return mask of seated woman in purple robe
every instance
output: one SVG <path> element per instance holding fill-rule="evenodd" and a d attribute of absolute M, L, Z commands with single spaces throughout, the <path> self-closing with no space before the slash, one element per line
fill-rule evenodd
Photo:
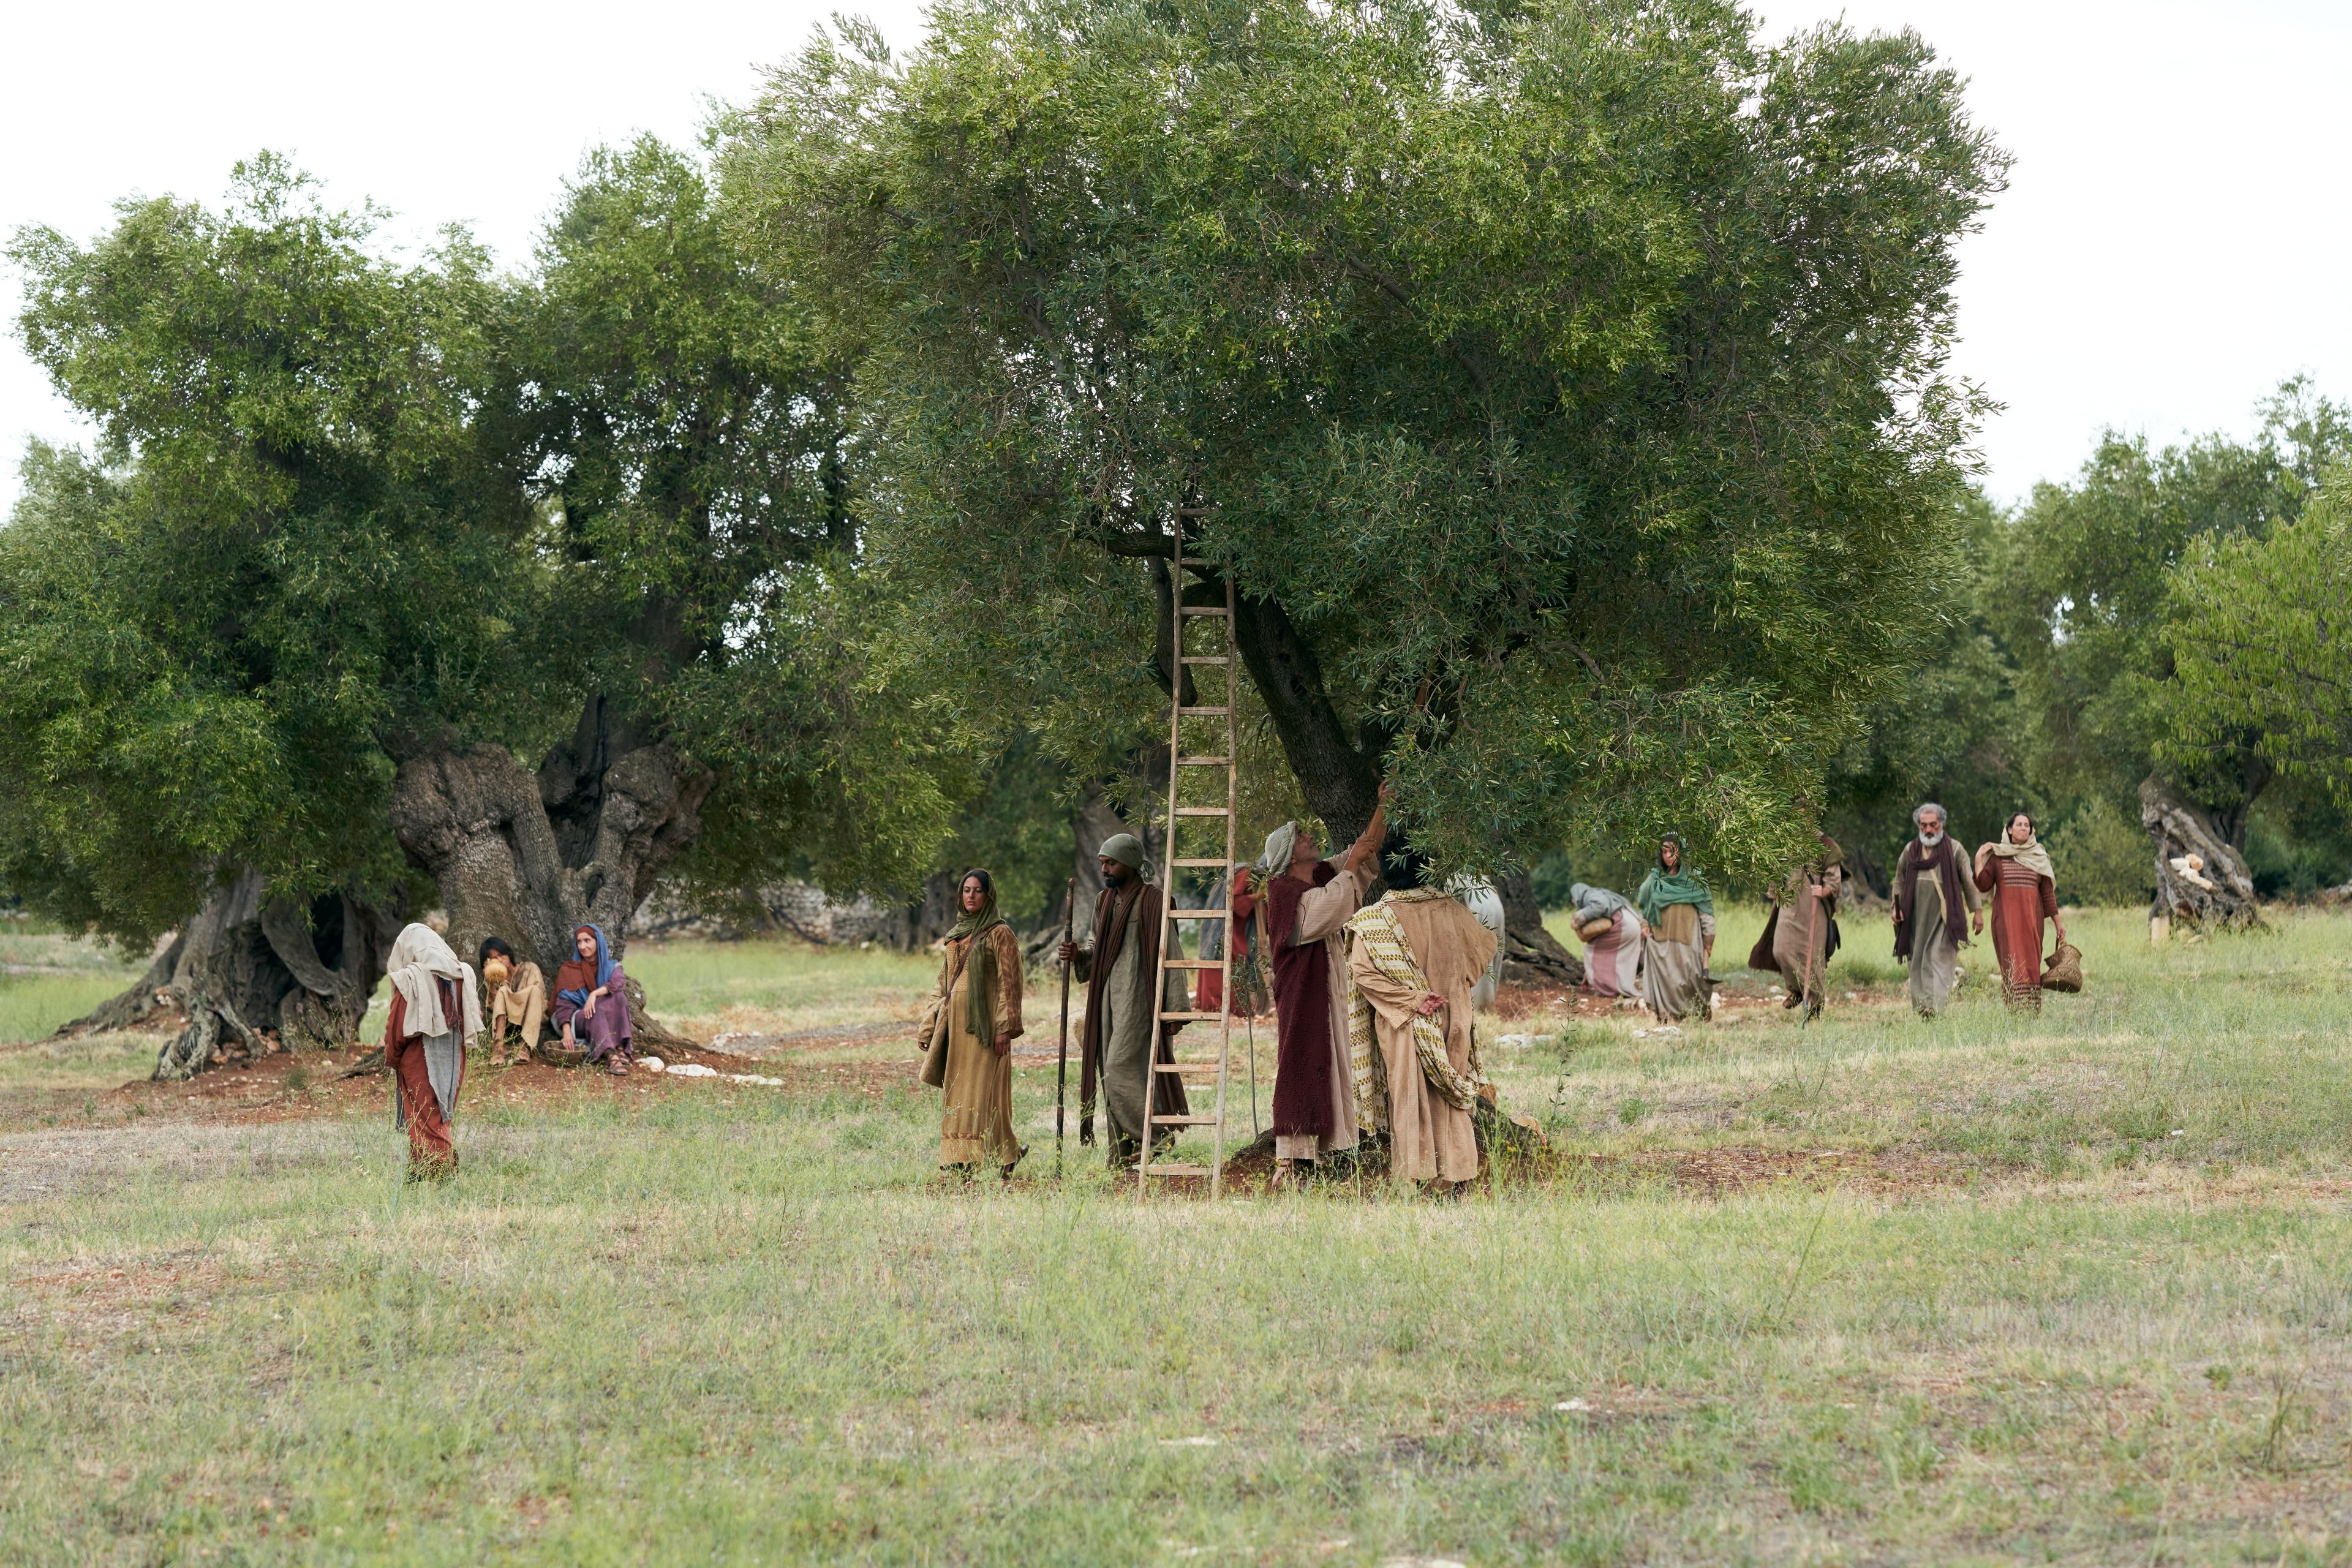
<path fill-rule="evenodd" d="M 574 931 L 575 958 L 563 963 L 559 970 L 552 1014 L 567 1050 L 575 1047 L 575 1032 L 586 1036 L 588 1061 L 604 1061 L 612 1074 L 622 1077 L 630 1069 L 633 1026 L 622 966 L 612 958 L 603 931 L 593 923 L 583 923 Z"/>

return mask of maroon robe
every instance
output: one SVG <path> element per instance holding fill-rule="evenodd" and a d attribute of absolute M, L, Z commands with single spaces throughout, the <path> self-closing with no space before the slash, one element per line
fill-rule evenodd
<path fill-rule="evenodd" d="M 1267 879 L 1264 894 L 1277 1022 L 1277 1063 L 1271 1123 L 1276 1137 L 1312 1135 L 1325 1140 L 1334 1135 L 1328 954 L 1322 939 L 1294 946 L 1300 901 L 1309 886 L 1286 872 Z M 1327 860 L 1315 866 L 1312 887 L 1322 888 L 1338 875 Z"/>

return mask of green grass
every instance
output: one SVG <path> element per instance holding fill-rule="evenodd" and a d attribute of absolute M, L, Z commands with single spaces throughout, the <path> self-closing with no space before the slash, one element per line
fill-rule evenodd
<path fill-rule="evenodd" d="M 648 1089 L 546 1110 L 488 1102 L 458 1123 L 465 1173 L 444 1189 L 397 1186 L 399 1146 L 378 1117 L 249 1127 L 165 1122 L 0 1139 L 0 1559 L 42 1563 L 1377 1563 L 1417 1554 L 1472 1563 L 2352 1563 L 2352 1237 L 2347 984 L 2352 920 L 2293 918 L 2273 936 L 2149 952 L 2135 916 L 2071 916 L 2093 988 L 2022 1021 L 1972 987 L 1945 1019 L 1843 1003 L 1810 1029 L 1785 1015 L 1639 1039 L 1615 1016 L 1516 1050 L 1498 1071 L 1507 1103 L 1549 1117 L 1572 1156 L 1843 1148 L 1949 1180 L 1785 1183 L 1709 1202 L 1652 1174 L 1504 1186 L 1454 1204 L 1348 1188 L 1286 1200 L 1137 1205 L 1076 1153 L 1069 1179 L 950 1190 L 932 1178 L 937 1099 Z M 873 972 L 678 944 L 646 972 L 705 1005 L 851 1010 Z M 1046 1168 L 1051 1068 L 1022 1075 L 1018 1110 Z"/>
<path fill-rule="evenodd" d="M 115 995 L 139 977 L 145 962 L 126 963 L 121 954 L 95 942 L 34 929 L 29 921 L 0 925 L 0 1044 L 40 1039 Z"/>

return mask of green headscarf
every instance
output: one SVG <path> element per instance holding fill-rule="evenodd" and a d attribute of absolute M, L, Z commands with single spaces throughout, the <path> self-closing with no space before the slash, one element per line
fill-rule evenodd
<path fill-rule="evenodd" d="M 992 1045 L 995 1034 L 992 1020 L 997 991 L 996 954 L 992 942 L 973 940 L 967 952 L 968 995 L 968 1024 L 974 1037 Z M 995 926 L 1005 924 L 1000 916 L 992 878 L 985 869 L 974 868 L 957 879 L 957 901 L 961 918 L 948 935 L 951 942 L 980 938 Z M 974 876 L 983 882 L 983 902 L 978 911 L 962 911 L 962 888 Z"/>
<path fill-rule="evenodd" d="M 1695 906 L 1705 914 L 1713 915 L 1712 899 L 1702 877 L 1691 868 L 1686 843 L 1679 833 L 1664 835 L 1660 843 L 1672 841 L 1677 848 L 1677 869 L 1670 871 L 1665 868 L 1662 847 L 1656 863 L 1638 888 L 1634 900 L 1644 922 L 1654 927 L 1659 923 L 1665 907 L 1685 904 Z"/>

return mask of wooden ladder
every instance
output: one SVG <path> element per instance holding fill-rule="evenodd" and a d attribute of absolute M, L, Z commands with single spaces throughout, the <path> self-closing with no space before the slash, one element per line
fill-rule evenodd
<path fill-rule="evenodd" d="M 1184 921 L 1226 921 L 1225 936 L 1217 960 L 1187 958 L 1163 951 L 1154 1010 L 1157 1019 L 1167 1022 L 1215 1021 L 1218 1025 L 1214 1109 L 1211 1114 L 1160 1114 L 1157 1091 L 1147 1097 L 1147 1141 L 1138 1162 L 1139 1196 L 1148 1195 L 1153 1177 L 1207 1175 L 1212 1198 L 1221 1196 L 1234 941 L 1230 910 L 1236 828 L 1237 761 L 1235 714 L 1237 668 L 1234 647 L 1234 589 L 1227 574 L 1223 607 L 1187 606 L 1181 603 L 1185 564 L 1181 525 L 1176 531 L 1173 584 L 1176 599 L 1173 647 L 1178 668 L 1171 673 L 1171 766 L 1161 888 L 1169 897 L 1171 920 Z M 1221 975 L 1223 1004 L 1216 1011 L 1165 1009 L 1167 974 L 1212 972 Z M 1181 910 L 1172 907 L 1177 869 L 1217 868 L 1224 886 L 1226 909 Z M 1205 1165 L 1157 1159 L 1152 1137 L 1160 1128 L 1207 1127 L 1211 1140 L 1211 1163 Z M 1223 824 L 1223 858 L 1183 855 L 1179 826 L 1220 818 Z M 1192 769 L 1222 768 L 1225 777 L 1223 805 L 1185 805 L 1181 783 Z M 1185 704 L 1185 672 L 1192 668 L 1223 671 L 1223 702 Z M 1151 1080 L 1155 1092 L 1163 1074 L 1177 1079 L 1207 1073 L 1213 1064 L 1196 1061 L 1160 1062 L 1154 1047 Z M 1188 754 L 1186 721 L 1196 721 L 1192 737 L 1197 740 L 1204 721 L 1223 720 L 1222 747 Z M 1222 629 L 1212 653 L 1187 652 L 1187 627 L 1202 624 Z"/>

